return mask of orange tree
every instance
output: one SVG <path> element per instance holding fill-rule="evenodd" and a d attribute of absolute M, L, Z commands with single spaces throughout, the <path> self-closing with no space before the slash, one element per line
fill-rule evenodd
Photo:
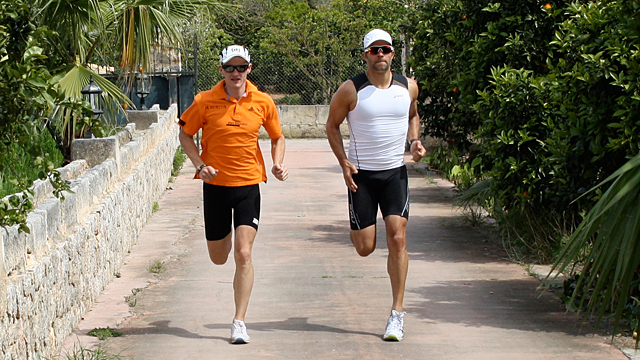
<path fill-rule="evenodd" d="M 519 0 L 507 2 L 481 1 L 470 1 L 435 0 L 420 3 L 416 13 L 418 18 L 411 64 L 420 83 L 421 98 L 426 104 L 422 106 L 421 113 L 424 119 L 425 133 L 445 139 L 457 149 L 463 151 L 468 149 L 472 136 L 482 121 L 473 109 L 478 97 L 477 91 L 488 87 L 493 66 L 506 66 L 526 69 L 537 75 L 547 74 L 546 60 L 557 22 L 561 19 L 562 12 L 549 10 L 565 4 L 552 5 L 536 0 Z"/>
<path fill-rule="evenodd" d="M 504 233 L 528 251 L 536 248 L 535 242 L 547 241 L 546 251 L 537 252 L 538 259 L 550 260 L 552 252 L 562 248 L 557 265 L 561 270 L 578 261 L 584 270 L 575 284 L 581 304 L 601 315 L 608 309 L 614 309 L 618 320 L 626 315 L 636 329 L 640 312 L 638 269 L 640 265 L 640 232 L 637 203 L 640 115 L 639 71 L 640 1 L 594 1 L 558 2 L 516 1 L 508 3 L 474 2 L 440 0 L 424 3 L 417 32 L 414 64 L 425 104 L 422 109 L 427 133 L 445 138 L 457 153 L 458 162 L 473 160 L 475 179 L 483 179 L 473 186 L 473 194 L 483 193 L 489 211 L 495 215 Z M 569 237 L 567 246 L 563 246 L 563 237 L 582 221 L 579 230 Z M 608 190 L 593 187 L 606 180 L 616 180 Z"/>
<path fill-rule="evenodd" d="M 548 57 L 544 64 L 547 72 L 542 74 L 526 68 L 517 68 L 508 64 L 496 64 L 486 89 L 478 89 L 478 97 L 472 107 L 474 114 L 480 122 L 474 132 L 474 138 L 479 142 L 486 172 L 484 176 L 491 179 L 495 203 L 503 213 L 517 216 L 524 212 L 568 223 L 561 227 L 571 229 L 599 197 L 598 191 L 582 197 L 586 191 L 602 181 L 638 152 L 640 144 L 638 114 L 640 104 L 637 81 L 638 74 L 637 40 L 639 33 L 636 4 L 632 2 L 605 2 L 595 1 L 583 4 L 575 3 L 561 10 L 567 17 L 558 27 L 548 45 Z"/>

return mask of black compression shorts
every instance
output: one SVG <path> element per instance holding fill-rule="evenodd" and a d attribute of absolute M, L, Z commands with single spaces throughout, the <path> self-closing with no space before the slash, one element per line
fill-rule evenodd
<path fill-rule="evenodd" d="M 205 229 L 206 239 L 211 241 L 224 239 L 231 231 L 233 217 L 233 227 L 236 228 L 241 225 L 246 225 L 258 229 L 260 213 L 260 190 L 258 184 L 246 186 L 234 187 L 230 187 L 214 185 L 203 183 L 203 194 Z"/>
<path fill-rule="evenodd" d="M 396 215 L 404 217 L 408 219 L 409 211 L 409 199 L 407 167 L 404 165 L 398 168 L 388 170 L 378 171 L 358 170 L 358 173 L 352 176 L 358 188 L 356 192 L 348 190 L 349 196 L 349 202 L 350 222 L 352 230 L 360 230 L 375 224 L 379 205 L 383 218 L 389 215 Z"/>

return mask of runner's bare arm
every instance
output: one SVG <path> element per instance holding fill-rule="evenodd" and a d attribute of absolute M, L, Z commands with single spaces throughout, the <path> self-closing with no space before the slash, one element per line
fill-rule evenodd
<path fill-rule="evenodd" d="M 286 137 L 282 136 L 278 138 L 271 140 L 271 151 L 273 162 L 272 173 L 277 179 L 281 181 L 285 181 L 288 177 L 288 169 L 283 163 L 285 152 L 285 138 Z"/>
<path fill-rule="evenodd" d="M 344 121 L 349 111 L 354 108 L 357 100 L 357 95 L 355 87 L 352 81 L 345 81 L 338 89 L 331 100 L 329 114 L 326 125 L 326 131 L 328 140 L 332 150 L 343 170 L 343 174 L 347 188 L 355 192 L 357 187 L 351 175 L 358 173 L 357 167 L 348 161 L 344 148 L 342 137 L 340 130 L 340 126 Z"/>
<path fill-rule="evenodd" d="M 426 155 L 426 151 L 420 139 L 421 132 L 420 129 L 420 117 L 417 108 L 417 100 L 419 92 L 418 86 L 415 80 L 408 78 L 409 90 L 411 97 L 411 101 L 409 119 L 409 127 L 407 136 L 408 140 L 417 139 L 411 143 L 410 150 L 413 160 L 417 162 Z"/>
<path fill-rule="evenodd" d="M 201 158 L 197 147 L 192 136 L 188 134 L 181 128 L 180 130 L 179 137 L 180 142 L 183 149 L 197 170 L 205 163 Z M 201 179 L 206 182 L 212 179 L 217 176 L 218 170 L 212 167 L 207 165 L 200 170 L 199 173 Z"/>

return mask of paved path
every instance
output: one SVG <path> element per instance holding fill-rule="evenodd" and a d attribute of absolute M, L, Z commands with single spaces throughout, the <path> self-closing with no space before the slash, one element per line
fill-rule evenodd
<path fill-rule="evenodd" d="M 341 173 L 326 140 L 288 140 L 286 160 L 291 176 L 285 183 L 272 179 L 261 187 L 263 198 L 261 226 L 254 247 L 255 284 L 246 321 L 253 342 L 247 345 L 229 345 L 228 340 L 233 313 L 232 278 L 234 269 L 233 258 L 224 266 L 215 266 L 208 259 L 203 234 L 201 207 L 201 182 L 190 179 L 194 169 L 189 163 L 159 203 L 159 208 L 142 232 L 119 277 L 113 281 L 67 343 L 68 348 L 78 341 L 88 346 L 98 341 L 84 334 L 95 327 L 117 327 L 125 335 L 106 341 L 105 349 L 137 359 L 426 359 L 627 359 L 622 353 L 565 312 L 557 297 L 550 293 L 535 291 L 540 282 L 518 265 L 508 261 L 498 245 L 493 245 L 481 231 L 467 226 L 452 205 L 451 184 L 414 166 L 410 172 L 411 214 L 408 230 L 410 264 L 405 301 L 405 339 L 399 343 L 381 341 L 391 303 L 390 285 L 386 270 L 386 244 L 380 240 L 377 250 L 367 258 L 359 258 L 349 241 L 346 192 Z M 158 276 L 146 270 L 156 261 L 165 261 L 167 270 Z M 384 239 L 384 225 L 378 231 L 378 239 Z M 266 158 L 270 160 L 267 143 L 263 143 Z"/>

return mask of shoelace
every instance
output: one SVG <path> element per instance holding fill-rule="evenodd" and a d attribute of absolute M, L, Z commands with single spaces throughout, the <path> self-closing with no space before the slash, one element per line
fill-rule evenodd
<path fill-rule="evenodd" d="M 392 329 L 396 331 L 400 331 L 401 329 L 402 319 L 401 317 L 391 316 L 389 320 L 389 324 Z"/>
<path fill-rule="evenodd" d="M 233 325 L 235 329 L 236 330 L 244 334 L 245 333 L 245 329 L 244 328 L 241 324 L 235 323 Z"/>

